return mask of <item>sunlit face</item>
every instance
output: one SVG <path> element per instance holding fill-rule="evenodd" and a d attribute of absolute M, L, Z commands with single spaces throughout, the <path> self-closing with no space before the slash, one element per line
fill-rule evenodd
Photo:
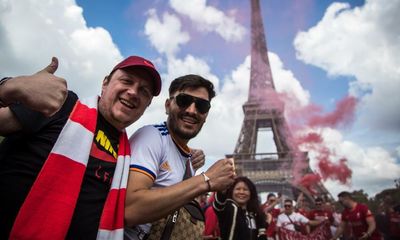
<path fill-rule="evenodd" d="M 268 204 L 272 204 L 276 201 L 276 197 L 270 197 L 268 200 Z"/>
<path fill-rule="evenodd" d="M 290 202 L 288 201 L 286 202 L 285 200 L 284 205 L 284 210 L 286 214 L 291 214 L 293 211 L 293 204 L 290 200 Z"/>
<path fill-rule="evenodd" d="M 320 210 L 321 209 L 323 208 L 323 202 L 321 201 L 316 201 L 315 204 L 316 208 Z"/>
<path fill-rule="evenodd" d="M 241 207 L 246 207 L 247 203 L 250 199 L 251 195 L 250 191 L 248 187 L 245 183 L 241 181 L 236 184 L 233 189 L 232 196 L 233 200 Z"/>
<path fill-rule="evenodd" d="M 99 103 L 99 111 L 108 122 L 118 129 L 122 130 L 140 118 L 149 104 L 151 103 L 152 98 L 153 82 L 152 80 L 145 70 L 139 69 L 132 69 L 126 70 L 118 69 L 111 75 L 113 76 L 107 78 L 103 81 L 101 97 Z"/>
<path fill-rule="evenodd" d="M 175 97 L 181 93 L 189 95 L 209 101 L 209 96 L 206 88 L 201 87 L 196 89 L 185 89 L 181 91 L 178 91 L 173 94 L 173 98 L 167 99 L 165 105 L 166 111 L 168 115 L 167 123 L 169 131 L 173 134 L 175 138 L 186 143 L 197 135 L 201 129 L 207 117 L 208 112 L 204 113 L 200 113 L 197 109 L 194 102 L 190 104 L 187 108 L 181 108 L 177 105 Z"/>

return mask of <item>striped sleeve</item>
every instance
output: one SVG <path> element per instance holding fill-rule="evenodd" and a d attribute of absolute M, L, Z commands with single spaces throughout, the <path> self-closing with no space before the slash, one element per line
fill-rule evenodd
<path fill-rule="evenodd" d="M 138 130 L 131 136 L 129 140 L 131 149 L 131 153 L 130 170 L 141 173 L 147 176 L 154 182 L 157 177 L 163 156 L 162 157 L 163 149 L 162 140 L 159 131 L 152 126 L 148 125 Z"/>
<path fill-rule="evenodd" d="M 218 191 L 215 195 L 215 199 L 213 203 L 213 209 L 214 207 L 215 211 L 217 211 L 219 212 L 224 210 L 226 202 L 226 195 L 219 192 Z"/>

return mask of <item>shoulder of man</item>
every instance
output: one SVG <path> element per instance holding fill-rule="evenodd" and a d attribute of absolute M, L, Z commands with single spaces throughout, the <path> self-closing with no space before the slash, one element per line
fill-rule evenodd
<path fill-rule="evenodd" d="M 161 123 L 162 124 L 156 124 L 146 125 L 141 127 L 133 133 L 134 134 L 130 137 L 130 141 L 134 139 L 141 138 L 142 138 L 145 136 L 157 136 L 157 135 L 161 136 L 165 136 L 169 135 L 168 129 L 167 128 L 165 124 Z"/>

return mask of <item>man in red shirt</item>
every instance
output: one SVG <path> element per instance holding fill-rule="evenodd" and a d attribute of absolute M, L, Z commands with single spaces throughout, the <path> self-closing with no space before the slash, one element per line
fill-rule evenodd
<path fill-rule="evenodd" d="M 315 209 L 311 210 L 308 214 L 308 218 L 311 220 L 318 220 L 322 222 L 328 220 L 331 225 L 333 224 L 334 220 L 332 212 L 326 208 L 322 198 L 318 197 L 315 200 Z"/>
<path fill-rule="evenodd" d="M 308 216 L 310 209 L 308 203 L 305 198 L 304 194 L 301 192 L 298 197 L 297 200 L 296 207 L 295 211 L 299 213 L 308 218 L 309 218 L 309 214 Z"/>
<path fill-rule="evenodd" d="M 276 222 L 277 218 L 281 212 L 279 208 L 276 208 L 276 205 L 278 205 L 281 199 L 281 197 L 277 198 L 275 194 L 270 192 L 267 196 L 267 200 L 262 206 L 262 208 L 266 216 L 267 221 L 268 225 L 266 233 L 268 239 L 271 240 L 275 239 L 276 229 Z"/>
<path fill-rule="evenodd" d="M 338 194 L 339 201 L 345 208 L 342 214 L 342 221 L 332 239 L 336 239 L 341 236 L 346 226 L 350 226 L 352 233 L 352 238 L 362 240 L 364 239 L 377 240 L 381 240 L 383 239 L 380 234 L 376 229 L 376 225 L 375 220 L 371 212 L 365 204 L 358 203 L 354 200 L 349 192 L 344 191 Z"/>

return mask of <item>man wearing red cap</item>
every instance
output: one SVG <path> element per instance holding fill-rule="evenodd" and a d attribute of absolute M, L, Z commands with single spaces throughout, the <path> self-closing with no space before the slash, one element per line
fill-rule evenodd
<path fill-rule="evenodd" d="M 124 204 L 130 158 L 130 147 L 124 129 L 140 118 L 155 96 L 159 95 L 161 88 L 161 80 L 159 74 L 151 62 L 138 56 L 131 56 L 119 63 L 103 81 L 101 96 L 81 100 L 71 91 L 67 92 L 66 81 L 53 75 L 59 64 L 55 57 L 47 68 L 31 76 L 0 79 L 0 134 L 6 137 L 0 145 L 0 186 L 3 196 L 0 200 L 0 239 L 122 239 L 124 224 Z"/>

